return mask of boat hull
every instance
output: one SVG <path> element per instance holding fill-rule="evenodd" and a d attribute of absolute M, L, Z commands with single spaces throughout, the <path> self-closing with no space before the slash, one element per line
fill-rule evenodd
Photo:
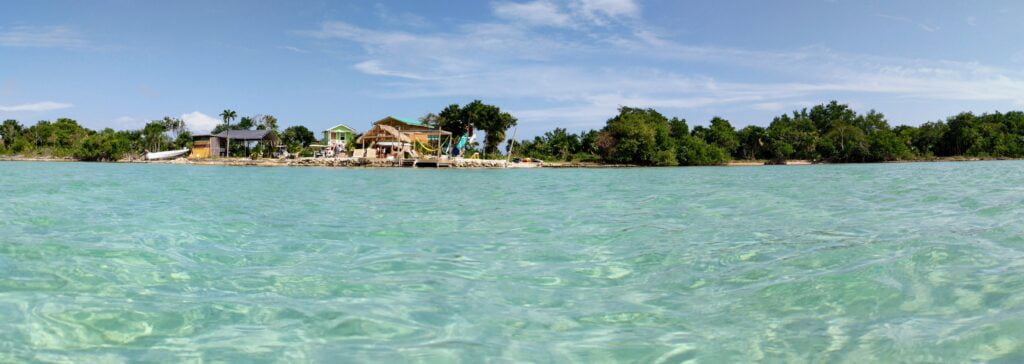
<path fill-rule="evenodd" d="M 151 152 L 145 154 L 145 160 L 157 160 L 172 159 L 180 157 L 188 153 L 190 149 L 185 148 L 180 150 L 174 150 L 170 151 L 156 152 L 155 153 Z"/>

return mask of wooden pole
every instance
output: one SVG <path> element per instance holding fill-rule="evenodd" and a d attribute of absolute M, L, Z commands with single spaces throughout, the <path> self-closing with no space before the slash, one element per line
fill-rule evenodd
<path fill-rule="evenodd" d="M 514 130 L 513 136 L 511 140 L 510 139 L 509 152 L 506 162 L 506 168 L 508 163 L 509 163 L 512 156 L 514 146 L 517 134 L 517 132 L 518 126 L 516 126 Z"/>

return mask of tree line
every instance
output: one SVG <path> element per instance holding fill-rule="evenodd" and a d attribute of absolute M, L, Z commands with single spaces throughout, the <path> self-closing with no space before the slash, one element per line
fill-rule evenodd
<path fill-rule="evenodd" d="M 622 107 L 617 115 L 608 120 L 603 128 L 574 134 L 558 128 L 532 139 L 517 141 L 515 154 L 527 157 L 549 160 L 570 161 L 593 161 L 654 166 L 695 165 L 720 165 L 732 160 L 762 160 L 777 163 L 793 159 L 832 163 L 873 162 L 925 159 L 944 157 L 1024 158 L 1024 112 L 988 113 L 980 115 L 964 112 L 941 121 L 928 122 L 918 126 L 891 126 L 883 114 L 873 110 L 863 114 L 858 113 L 846 105 L 833 101 L 827 103 L 777 116 L 766 126 L 750 125 L 738 130 L 727 120 L 715 116 L 707 126 L 699 125 L 690 127 L 685 119 L 667 117 L 652 109 Z"/>
<path fill-rule="evenodd" d="M 71 158 L 88 161 L 116 161 L 132 156 L 140 156 L 147 151 L 160 151 L 192 147 L 192 135 L 183 120 L 165 116 L 163 119 L 150 121 L 140 129 L 118 131 L 110 128 L 97 131 L 87 128 L 70 118 L 60 118 L 55 121 L 42 120 L 28 127 L 15 120 L 9 119 L 0 124 L 0 154 L 13 155 Z M 259 115 L 243 117 L 235 124 L 229 123 L 238 113 L 226 109 L 222 116 L 224 123 L 216 126 L 210 133 L 215 134 L 227 130 L 269 130 L 278 134 L 277 118 L 271 115 Z M 304 126 L 294 125 L 279 133 L 281 141 L 296 153 L 301 153 L 317 140 L 314 133 Z M 238 142 L 231 147 L 231 156 L 246 156 L 245 146 Z M 255 152 L 269 154 L 273 151 L 260 149 Z"/>
<path fill-rule="evenodd" d="M 104 161 L 119 160 L 132 153 L 138 154 L 146 150 L 156 151 L 183 147 L 191 144 L 191 135 L 182 120 L 169 117 L 147 123 L 142 129 L 119 131 L 109 128 L 97 131 L 81 126 L 77 121 L 67 118 L 60 118 L 53 122 L 42 120 L 31 126 L 26 127 L 15 120 L 9 119 L 0 124 L 0 154 L 36 155 L 41 156 L 66 157 L 92 161 Z"/>
<path fill-rule="evenodd" d="M 947 157 L 1024 158 L 1024 112 L 974 114 L 967 112 L 918 126 L 891 126 L 883 114 L 873 110 L 859 114 L 844 103 L 832 102 L 777 116 L 767 126 L 749 125 L 738 130 L 726 119 L 714 116 L 707 125 L 690 126 L 686 119 L 675 117 L 670 119 L 653 109 L 623 107 L 599 129 L 572 133 L 560 127 L 530 139 L 515 141 L 512 152 L 517 156 L 549 160 L 663 166 L 686 165 L 720 165 L 732 160 L 763 160 L 776 163 L 794 159 L 836 163 L 893 161 Z M 0 154 L 41 155 L 96 161 L 118 160 L 145 152 L 191 147 L 192 136 L 181 119 L 167 117 L 147 123 L 142 129 L 118 131 L 109 128 L 96 131 L 81 126 L 74 119 L 62 118 L 52 122 L 44 120 L 27 127 L 14 120 L 7 120 L 0 124 Z M 420 119 L 425 125 L 451 132 L 455 140 L 477 129 L 485 132 L 483 151 L 488 156 L 500 156 L 499 145 L 506 140 L 507 130 L 516 125 L 518 119 L 498 107 L 475 100 L 465 105 L 451 104 L 436 114 L 430 113 Z M 277 133 L 291 153 L 308 154 L 310 144 L 317 142 L 316 135 L 305 126 L 294 125 L 278 133 L 278 119 L 270 114 L 241 117 L 236 124 L 237 112 L 225 109 L 220 115 L 223 122 L 212 131 L 264 129 Z M 246 155 L 245 147 L 239 143 L 231 146 L 231 156 Z M 256 151 L 270 155 L 270 149 Z"/>

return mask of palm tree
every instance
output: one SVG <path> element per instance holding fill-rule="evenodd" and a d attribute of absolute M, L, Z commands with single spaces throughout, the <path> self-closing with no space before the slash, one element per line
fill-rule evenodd
<path fill-rule="evenodd" d="M 229 109 L 225 109 L 220 115 L 224 121 L 226 125 L 226 157 L 230 157 L 230 121 L 237 117 L 237 113 L 234 111 Z"/>
<path fill-rule="evenodd" d="M 278 119 L 272 115 L 262 115 L 258 117 L 259 125 L 257 129 L 264 130 L 270 130 L 277 131 L 278 127 Z"/>
<path fill-rule="evenodd" d="M 166 129 L 172 133 L 173 137 L 172 139 L 176 140 L 179 135 L 185 130 L 185 125 L 183 120 L 166 116 L 162 121 Z"/>

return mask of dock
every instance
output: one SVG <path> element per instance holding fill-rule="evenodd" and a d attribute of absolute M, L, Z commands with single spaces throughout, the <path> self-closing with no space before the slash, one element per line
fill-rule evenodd
<path fill-rule="evenodd" d="M 412 167 L 417 168 L 421 167 L 432 168 L 446 168 L 451 167 L 451 162 L 446 160 L 426 159 L 402 159 L 400 165 L 403 167 Z"/>

